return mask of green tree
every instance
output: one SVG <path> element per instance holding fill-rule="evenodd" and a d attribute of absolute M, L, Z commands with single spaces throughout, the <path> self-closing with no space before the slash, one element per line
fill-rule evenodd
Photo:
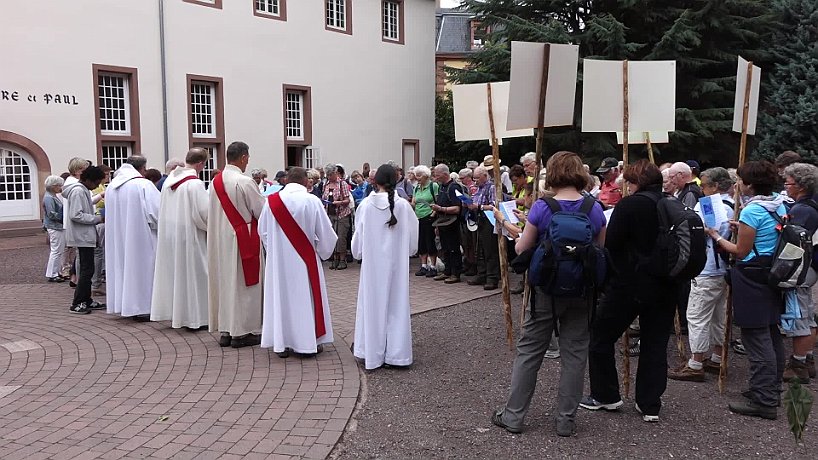
<path fill-rule="evenodd" d="M 757 130 L 759 141 L 757 153 L 759 157 L 771 159 L 785 150 L 793 150 L 814 163 L 818 158 L 818 94 L 818 3 L 814 0 L 773 0 L 773 8 L 779 15 L 783 26 L 779 28 L 774 40 L 774 51 L 779 62 L 773 69 L 766 101 L 766 110 L 760 114 Z"/>
<path fill-rule="evenodd" d="M 736 58 L 739 54 L 762 65 L 773 60 L 767 44 L 775 23 L 767 0 L 594 0 L 569 2 L 553 0 L 464 0 L 464 5 L 490 29 L 487 47 L 472 58 L 472 67 L 453 75 L 456 80 L 465 83 L 508 79 L 510 65 L 510 41 L 517 40 L 576 44 L 580 46 L 580 57 L 601 59 L 677 60 L 677 127 L 669 145 L 664 146 L 661 161 L 694 158 L 729 165 L 735 162 L 724 155 L 737 149 L 738 137 L 730 132 L 735 81 Z M 560 149 L 578 149 L 586 156 L 607 156 L 620 150 L 611 134 L 580 133 L 580 103 L 578 99 L 576 127 L 549 132 L 545 140 L 547 153 Z"/>

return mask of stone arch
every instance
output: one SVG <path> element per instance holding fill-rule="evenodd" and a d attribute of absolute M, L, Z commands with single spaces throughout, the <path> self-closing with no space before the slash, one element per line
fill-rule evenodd
<path fill-rule="evenodd" d="M 32 140 L 24 136 L 10 131 L 0 130 L 0 141 L 17 147 L 29 154 L 33 159 L 36 165 L 39 180 L 37 185 L 39 192 L 39 197 L 44 196 L 45 192 L 44 183 L 44 179 L 51 174 L 51 166 L 50 161 L 46 153 L 41 146 Z"/>

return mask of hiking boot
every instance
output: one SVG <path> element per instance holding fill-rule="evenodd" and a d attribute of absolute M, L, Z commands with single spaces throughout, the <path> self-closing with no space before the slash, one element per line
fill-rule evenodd
<path fill-rule="evenodd" d="M 432 278 L 435 281 L 443 281 L 449 278 L 451 276 L 444 273 L 440 273 Z"/>
<path fill-rule="evenodd" d="M 576 427 L 575 420 L 571 419 L 557 419 L 555 422 L 555 430 L 558 436 L 565 437 L 569 437 L 574 435 L 576 431 Z"/>
<path fill-rule="evenodd" d="M 518 295 L 523 293 L 524 291 L 524 284 L 521 280 L 514 288 L 510 289 L 509 293 L 513 295 Z"/>
<path fill-rule="evenodd" d="M 79 304 L 73 305 L 69 308 L 69 312 L 75 314 L 90 314 L 92 310 L 88 307 L 87 303 L 84 302 Z"/>
<path fill-rule="evenodd" d="M 454 275 L 452 275 L 444 280 L 444 283 L 447 284 L 451 284 L 460 283 L 461 281 L 460 276 Z"/>
<path fill-rule="evenodd" d="M 425 276 L 428 272 L 427 268 L 425 267 L 421 267 L 415 274 L 415 276 Z"/>
<path fill-rule="evenodd" d="M 503 422 L 502 417 L 503 411 L 502 409 L 496 411 L 492 414 L 491 421 L 493 424 L 504 429 L 509 432 L 514 434 L 518 434 L 522 432 L 522 429 L 519 427 L 513 427 L 508 425 Z"/>
<path fill-rule="evenodd" d="M 482 285 L 484 285 L 486 281 L 485 278 L 477 277 L 467 280 L 467 284 L 471 286 Z"/>
<path fill-rule="evenodd" d="M 786 382 L 790 382 L 797 378 L 802 384 L 808 384 L 810 381 L 809 371 L 806 362 L 802 362 L 791 356 L 787 364 L 783 374 L 783 380 Z"/>
<path fill-rule="evenodd" d="M 704 369 L 697 370 L 692 368 L 686 364 L 679 368 L 668 371 L 668 378 L 671 379 L 680 381 L 705 382 L 705 376 Z"/>
<path fill-rule="evenodd" d="M 708 358 L 706 359 L 705 359 L 703 363 L 703 367 L 704 371 L 709 373 L 718 374 L 720 373 L 720 363 L 717 363 Z"/>
<path fill-rule="evenodd" d="M 437 272 L 436 268 L 429 268 L 431 269 L 427 269 L 427 272 L 425 276 L 428 278 L 433 278 L 437 276 Z"/>
<path fill-rule="evenodd" d="M 808 372 L 809 377 L 811 378 L 815 378 L 816 376 L 816 371 L 815 360 L 814 355 L 808 354 L 806 358 L 806 364 Z"/>
<path fill-rule="evenodd" d="M 753 416 L 771 420 L 777 419 L 777 410 L 775 407 L 763 406 L 750 400 L 736 402 L 730 403 L 729 402 L 728 407 L 731 412 L 747 416 Z"/>
<path fill-rule="evenodd" d="M 608 411 L 615 411 L 619 409 L 624 403 L 621 399 L 618 401 L 610 404 L 602 403 L 596 400 L 592 396 L 588 395 L 581 400 L 579 405 L 584 408 L 590 410 L 596 411 L 602 409 Z"/>
<path fill-rule="evenodd" d="M 647 414 L 643 413 L 643 412 L 639 406 L 638 403 L 635 403 L 635 408 L 638 413 L 642 415 L 642 418 L 644 422 L 650 422 L 654 423 L 659 421 L 659 415 L 657 414 L 653 415 L 651 414 Z"/>

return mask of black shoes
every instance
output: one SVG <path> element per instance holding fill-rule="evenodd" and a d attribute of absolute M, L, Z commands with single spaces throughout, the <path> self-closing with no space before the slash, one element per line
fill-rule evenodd
<path fill-rule="evenodd" d="M 72 305 L 69 309 L 69 312 L 73 314 L 89 314 L 91 313 L 91 309 L 89 308 L 87 303 L 84 302 L 76 305 Z"/>
<path fill-rule="evenodd" d="M 90 301 L 92 302 L 88 303 L 88 308 L 91 310 L 103 310 L 107 309 L 107 305 L 96 301 Z"/>
<path fill-rule="evenodd" d="M 770 420 L 774 420 L 777 419 L 777 410 L 775 407 L 763 406 L 751 400 L 740 401 L 727 404 L 730 411 L 741 415 L 758 417 Z"/>
<path fill-rule="evenodd" d="M 219 342 L 219 346 L 222 347 L 226 347 L 230 346 L 232 341 L 232 337 L 229 334 L 223 333 L 220 335 Z"/>
<path fill-rule="evenodd" d="M 503 422 L 502 418 L 503 410 L 497 410 L 492 414 L 491 418 L 491 422 L 495 425 L 504 429 L 509 432 L 514 434 L 518 434 L 522 432 L 522 429 L 519 427 L 513 427 L 508 425 Z"/>
<path fill-rule="evenodd" d="M 150 320 L 150 315 L 136 315 L 132 317 L 133 320 L 137 322 L 149 322 Z"/>
<path fill-rule="evenodd" d="M 241 337 L 233 337 L 230 344 L 231 348 L 242 348 L 242 347 L 259 345 L 261 340 L 261 335 L 248 334 Z"/>

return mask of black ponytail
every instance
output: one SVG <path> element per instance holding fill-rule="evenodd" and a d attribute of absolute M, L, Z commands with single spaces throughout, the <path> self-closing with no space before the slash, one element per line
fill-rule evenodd
<path fill-rule="evenodd" d="M 394 200 L 395 188 L 397 181 L 397 173 L 394 167 L 388 164 L 385 164 L 380 166 L 376 172 L 375 179 L 375 183 L 387 190 L 390 213 L 391 216 L 388 222 L 386 223 L 390 228 L 397 224 L 397 220 L 394 214 Z"/>
<path fill-rule="evenodd" d="M 394 187 L 390 184 L 386 186 L 388 195 L 388 199 L 390 212 L 391 217 L 387 224 L 390 228 L 397 224 L 397 220 L 394 214 L 394 208 L 395 204 L 394 199 L 394 193 L 395 195 Z"/>

